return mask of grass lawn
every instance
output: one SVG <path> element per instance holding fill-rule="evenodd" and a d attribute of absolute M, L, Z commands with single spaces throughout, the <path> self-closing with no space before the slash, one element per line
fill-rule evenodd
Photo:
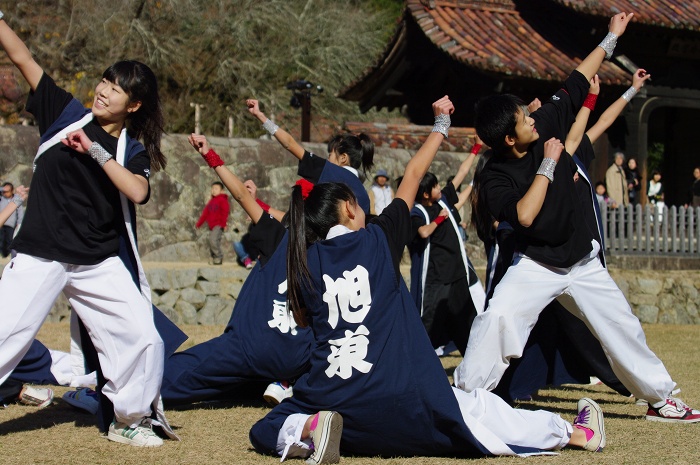
<path fill-rule="evenodd" d="M 76 411 L 59 398 L 68 388 L 58 387 L 54 404 L 42 410 L 16 404 L 0 410 L 0 464 L 98 464 L 109 463 L 132 464 L 276 464 L 279 459 L 257 455 L 251 448 L 248 438 L 249 427 L 269 410 L 259 395 L 249 396 L 236 402 L 199 404 L 189 408 L 167 411 L 167 416 L 181 438 L 181 442 L 166 441 L 163 447 L 155 449 L 140 449 L 110 442 L 99 435 L 92 416 Z M 692 425 L 676 425 L 644 421 L 646 409 L 602 386 L 586 385 L 544 390 L 533 401 L 521 403 L 518 408 L 551 410 L 571 421 L 575 415 L 575 403 L 581 397 L 588 396 L 599 402 L 605 414 L 608 446 L 601 454 L 575 450 L 563 450 L 560 456 L 550 457 L 480 459 L 478 463 L 509 464 L 514 463 L 571 465 L 584 463 L 603 464 L 700 464 L 700 423 Z M 700 326 L 675 326 L 655 325 L 645 327 L 650 347 L 659 355 L 683 391 L 679 396 L 692 406 L 700 407 L 700 359 L 699 355 Z M 458 464 L 466 460 L 423 457 L 387 459 L 360 457 L 343 457 L 340 463 L 382 465 L 397 464 Z M 69 340 L 68 324 L 46 324 L 38 337 L 50 348 L 68 350 Z M 220 334 L 222 327 L 188 326 L 183 328 L 192 338 L 183 345 L 183 349 Z M 459 362 L 460 357 L 444 357 L 442 362 L 449 374 Z"/>

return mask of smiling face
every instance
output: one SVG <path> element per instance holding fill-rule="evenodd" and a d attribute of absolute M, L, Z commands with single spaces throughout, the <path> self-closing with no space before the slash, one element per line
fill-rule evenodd
<path fill-rule="evenodd" d="M 117 84 L 103 78 L 98 84 L 95 89 L 95 96 L 93 101 L 92 112 L 97 119 L 112 122 L 123 122 L 131 112 L 136 111 L 140 106 L 141 102 L 131 102 L 129 97 L 125 91 Z"/>
<path fill-rule="evenodd" d="M 539 139 L 539 134 L 535 127 L 535 120 L 527 114 L 527 112 L 521 108 L 518 111 L 515 116 L 516 123 L 515 126 L 515 136 L 506 136 L 506 143 L 514 148 L 518 152 L 524 152 L 530 144 Z"/>

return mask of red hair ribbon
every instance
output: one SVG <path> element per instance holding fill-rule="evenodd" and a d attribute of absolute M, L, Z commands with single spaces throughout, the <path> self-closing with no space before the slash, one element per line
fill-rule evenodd
<path fill-rule="evenodd" d="M 294 184 L 301 187 L 301 191 L 303 200 L 307 200 L 306 199 L 312 190 L 314 186 L 314 184 L 304 179 L 300 179 Z"/>

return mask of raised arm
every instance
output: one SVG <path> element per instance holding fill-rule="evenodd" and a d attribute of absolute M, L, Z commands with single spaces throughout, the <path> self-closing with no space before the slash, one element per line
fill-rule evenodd
<path fill-rule="evenodd" d="M 582 140 L 590 115 L 594 108 L 600 88 L 599 78 L 597 74 L 591 79 L 591 83 L 588 95 L 577 115 L 575 120 L 570 129 L 566 137 L 565 146 L 566 151 L 571 155 L 573 155 Z"/>
<path fill-rule="evenodd" d="M 592 144 L 609 128 L 621 113 L 625 107 L 634 96 L 643 86 L 645 81 L 652 76 L 643 69 L 638 69 L 634 74 L 632 80 L 632 86 L 619 98 L 604 111 L 598 120 L 586 133 Z"/>
<path fill-rule="evenodd" d="M 435 120 L 435 124 L 433 130 L 419 150 L 408 163 L 405 169 L 403 178 L 396 192 L 396 198 L 400 198 L 404 200 L 410 210 L 413 206 L 420 182 L 427 171 L 443 140 L 447 137 L 447 133 L 450 123 L 450 116 L 454 111 L 454 106 L 447 95 L 432 104 Z"/>
<path fill-rule="evenodd" d="M 579 65 L 576 70 L 580 72 L 589 80 L 597 73 L 600 66 L 605 58 L 611 58 L 617 40 L 625 31 L 627 26 L 634 14 L 619 13 L 611 18 L 608 30 L 608 34 L 605 38 Z"/>
<path fill-rule="evenodd" d="M 43 70 L 35 61 L 29 50 L 23 42 L 2 18 L 4 15 L 0 11 L 0 45 L 5 51 L 8 57 L 21 73 L 34 92 L 43 74 Z"/>
<path fill-rule="evenodd" d="M 457 172 L 451 181 L 456 190 L 461 185 L 464 179 L 469 172 L 474 161 L 478 155 L 480 150 L 483 145 L 483 141 L 476 135 L 475 143 L 466 159 L 462 162 Z"/>
<path fill-rule="evenodd" d="M 294 139 L 288 132 L 280 128 L 265 116 L 265 114 L 260 111 L 258 100 L 252 99 L 247 99 L 246 103 L 249 112 L 254 116 L 262 123 L 264 128 L 287 150 L 300 160 L 302 159 L 305 151 L 303 147 L 298 143 Z"/>
<path fill-rule="evenodd" d="M 223 161 L 214 150 L 210 148 L 205 136 L 195 134 L 191 134 L 188 138 L 188 140 L 195 150 L 202 155 L 209 166 L 212 167 L 224 185 L 231 193 L 233 197 L 247 213 L 253 222 L 257 224 L 264 212 L 262 207 L 256 201 L 244 184 L 235 174 L 225 167 Z"/>

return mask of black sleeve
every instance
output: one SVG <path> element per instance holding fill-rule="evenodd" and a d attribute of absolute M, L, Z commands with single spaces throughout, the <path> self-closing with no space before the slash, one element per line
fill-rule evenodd
<path fill-rule="evenodd" d="M 517 204 L 520 200 L 518 193 L 513 187 L 510 179 L 502 173 L 498 172 L 488 172 L 482 171 L 482 187 L 483 197 L 486 207 L 491 215 L 499 222 L 505 221 L 512 225 L 520 225 L 517 210 Z"/>
<path fill-rule="evenodd" d="M 150 183 L 150 158 L 145 150 L 132 157 L 127 164 L 125 168 L 132 173 L 143 177 L 147 180 L 148 186 L 147 194 L 144 200 L 140 203 L 141 205 L 145 204 L 149 201 L 151 192 Z"/>
<path fill-rule="evenodd" d="M 297 174 L 313 184 L 317 183 L 327 162 L 327 160 L 312 153 L 305 151 L 303 156 L 298 165 L 298 170 Z"/>
<path fill-rule="evenodd" d="M 384 232 L 388 242 L 393 264 L 398 276 L 400 276 L 399 266 L 406 244 L 411 240 L 412 232 L 410 212 L 406 203 L 400 198 L 396 198 L 383 210 L 381 214 L 372 220 L 372 223 L 380 227 Z"/>
<path fill-rule="evenodd" d="M 410 236 L 412 240 L 418 239 L 418 229 L 423 226 L 427 224 L 424 217 L 422 216 L 411 215 L 410 219 L 411 221 L 411 234 Z"/>
<path fill-rule="evenodd" d="M 552 137 L 558 138 L 564 141 L 568 132 L 575 119 L 577 113 L 581 107 L 590 87 L 590 84 L 584 75 L 575 70 L 567 79 L 559 90 L 536 111 L 531 114 L 532 118 L 535 119 L 535 126 L 540 136 L 542 143 Z"/>
<path fill-rule="evenodd" d="M 286 231 L 280 222 L 275 219 L 269 214 L 264 212 L 258 222 L 250 229 L 249 238 L 251 244 L 260 251 L 260 256 L 256 258 L 264 265 L 275 252 L 283 237 Z"/>
<path fill-rule="evenodd" d="M 64 109 L 73 98 L 71 94 L 57 86 L 53 79 L 44 72 L 35 91 L 30 92 L 25 109 L 34 116 L 39 126 L 40 134 L 44 134 L 46 131 L 60 115 Z"/>
<path fill-rule="evenodd" d="M 459 202 L 459 197 L 455 187 L 452 182 L 448 182 L 446 186 L 442 189 L 442 193 L 445 197 L 449 206 L 452 208 Z M 455 209 L 453 213 L 458 213 Z M 460 217 L 458 222 L 462 220 Z"/>

